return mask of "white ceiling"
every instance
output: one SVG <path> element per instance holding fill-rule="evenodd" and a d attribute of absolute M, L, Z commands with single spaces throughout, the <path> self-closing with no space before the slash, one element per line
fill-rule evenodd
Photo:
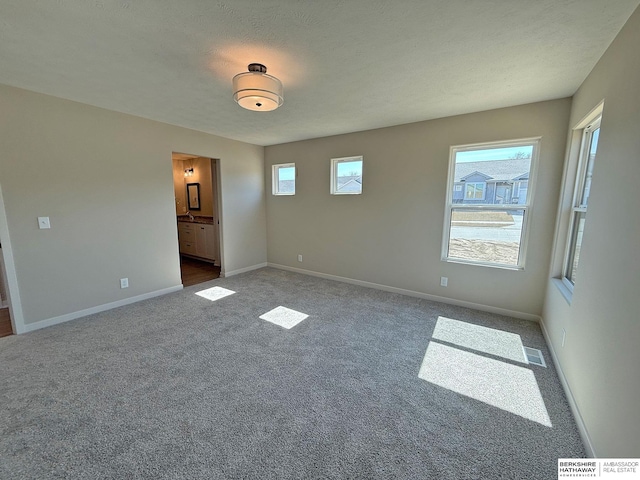
<path fill-rule="evenodd" d="M 225 0 L 0 0 L 0 83 L 10 85 L 260 145 L 266 145 L 382 127 L 568 96 L 573 94 L 640 2 L 633 0 Z M 253 62 L 263 63 L 284 85 L 284 105 L 274 112 L 250 112 L 239 107 L 232 99 L 231 78 Z"/>

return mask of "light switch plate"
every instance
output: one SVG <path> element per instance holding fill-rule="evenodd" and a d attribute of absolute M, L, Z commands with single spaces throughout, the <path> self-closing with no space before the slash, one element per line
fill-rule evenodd
<path fill-rule="evenodd" d="M 38 217 L 38 221 L 39 229 L 49 229 L 51 228 L 50 224 L 50 220 L 49 217 Z"/>

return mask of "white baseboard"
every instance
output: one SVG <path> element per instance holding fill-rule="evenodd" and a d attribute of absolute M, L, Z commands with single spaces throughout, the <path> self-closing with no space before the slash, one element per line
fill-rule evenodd
<path fill-rule="evenodd" d="M 155 297 L 179 291 L 183 289 L 183 284 L 175 286 L 124 299 L 59 316 L 39 321 L 33 323 L 25 324 L 18 334 L 30 332 L 69 321 L 82 317 L 138 302 Z"/>
<path fill-rule="evenodd" d="M 568 383 L 560 364 L 546 327 L 543 320 L 541 319 L 540 324 L 543 335 L 548 348 L 551 354 L 552 360 L 564 391 L 566 397 L 570 406 L 571 411 L 575 420 L 582 440 L 589 457 L 593 458 L 597 458 L 597 456 L 585 424 L 583 420 L 574 397 Z"/>
<path fill-rule="evenodd" d="M 266 263 L 262 263 L 243 268 L 235 270 L 229 272 L 225 271 L 224 274 L 221 271 L 221 277 L 229 277 L 243 273 L 255 270 L 266 267 L 269 265 L 265 262 Z"/>
<path fill-rule="evenodd" d="M 443 297 L 410 290 L 403 289 L 390 286 L 322 273 L 272 263 L 268 263 L 267 266 L 275 268 L 294 272 L 317 277 L 356 285 L 400 294 L 424 299 L 437 302 L 459 306 L 522 319 L 535 322 L 540 322 L 540 316 L 496 307 Z"/>

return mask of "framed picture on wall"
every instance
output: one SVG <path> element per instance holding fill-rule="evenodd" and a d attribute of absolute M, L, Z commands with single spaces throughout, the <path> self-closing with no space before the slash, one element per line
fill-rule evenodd
<path fill-rule="evenodd" d="M 199 189 L 200 183 L 188 183 L 187 188 L 188 210 L 200 210 L 200 196 Z"/>

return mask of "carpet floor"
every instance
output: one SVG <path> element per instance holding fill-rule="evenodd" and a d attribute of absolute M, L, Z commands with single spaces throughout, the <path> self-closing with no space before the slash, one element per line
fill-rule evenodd
<path fill-rule="evenodd" d="M 41 330 L 0 339 L 0 479 L 64 478 L 243 479 L 379 478 L 410 479 L 556 479 L 558 458 L 586 455 L 538 325 L 534 323 L 274 269 L 266 268 L 228 278 L 221 278 L 177 292 Z M 526 364 L 517 354 L 519 343 L 542 350 L 548 368 Z M 277 324 L 278 310 L 260 318 L 278 307 L 286 307 L 284 327 Z M 203 297 L 195 292 L 215 288 Z"/>

